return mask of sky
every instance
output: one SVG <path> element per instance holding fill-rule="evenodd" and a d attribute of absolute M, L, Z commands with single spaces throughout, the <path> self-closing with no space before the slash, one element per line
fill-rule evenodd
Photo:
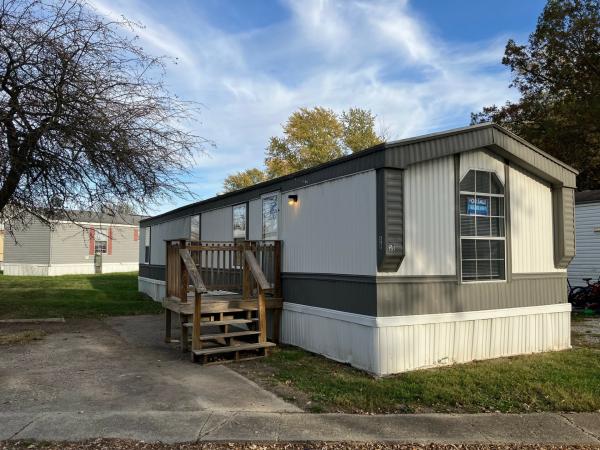
<path fill-rule="evenodd" d="M 137 32 L 140 43 L 149 54 L 169 57 L 165 80 L 172 94 L 201 104 L 198 120 L 191 125 L 194 133 L 214 143 L 198 152 L 195 165 L 183 181 L 194 194 L 193 198 L 175 199 L 152 206 L 151 213 L 159 213 L 195 201 L 211 197 L 222 191 L 223 180 L 229 174 L 252 167 L 261 167 L 269 136 L 281 135 L 281 127 L 291 113 L 301 107 L 323 106 L 338 112 L 354 107 L 369 109 L 375 114 L 377 131 L 384 131 L 389 141 L 469 125 L 470 113 L 487 106 L 517 99 L 517 92 L 510 88 L 510 71 L 500 63 L 508 38 L 524 43 L 533 30 L 545 2 L 538 0 L 412 0 L 89 0 L 96 11 L 110 18 L 126 17 L 144 25 Z"/>

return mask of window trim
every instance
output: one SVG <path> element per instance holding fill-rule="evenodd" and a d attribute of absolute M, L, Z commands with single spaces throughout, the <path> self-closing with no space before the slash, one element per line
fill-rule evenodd
<path fill-rule="evenodd" d="M 458 170 L 455 171 L 456 177 L 456 222 L 457 249 L 458 255 L 457 262 L 460 266 L 460 272 L 457 278 L 460 285 L 461 284 L 492 283 L 507 283 L 509 279 L 508 268 L 508 260 L 509 256 L 508 247 L 509 243 L 508 234 L 508 225 L 507 184 L 507 180 L 502 181 L 496 170 L 470 167 L 466 171 L 462 177 L 460 177 L 460 158 L 456 158 L 455 162 L 458 166 Z M 466 215 L 461 212 L 461 195 L 483 196 L 503 198 L 503 216 L 493 216 L 473 215 L 473 217 L 490 217 L 503 218 L 504 222 L 504 236 L 463 236 L 461 228 L 461 216 Z M 479 240 L 492 241 L 490 240 L 504 241 L 504 278 L 500 279 L 464 280 L 464 276 L 463 265 L 464 259 L 462 255 L 462 240 Z M 487 172 L 496 176 L 503 189 L 503 194 L 466 191 L 461 190 L 460 185 L 463 180 L 471 171 Z"/>

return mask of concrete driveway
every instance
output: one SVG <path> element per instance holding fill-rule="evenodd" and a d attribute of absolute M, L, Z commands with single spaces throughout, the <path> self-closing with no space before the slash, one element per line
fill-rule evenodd
<path fill-rule="evenodd" d="M 283 401 L 225 366 L 203 366 L 191 363 L 188 355 L 182 355 L 175 346 L 162 343 L 163 316 L 114 317 L 106 320 L 80 320 L 42 326 L 48 333 L 42 340 L 27 344 L 3 347 L 0 362 L 0 410 L 6 413 L 76 412 L 81 414 L 102 411 L 119 412 L 172 411 L 197 411 L 294 412 L 299 409 Z"/>

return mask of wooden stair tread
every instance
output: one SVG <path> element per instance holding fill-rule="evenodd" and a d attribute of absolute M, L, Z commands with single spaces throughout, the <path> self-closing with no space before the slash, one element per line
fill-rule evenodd
<path fill-rule="evenodd" d="M 197 350 L 193 350 L 193 354 L 197 356 L 214 354 L 234 352 L 235 351 L 253 350 L 257 349 L 275 347 L 275 344 L 271 342 L 264 342 L 262 343 L 256 343 L 227 346 L 214 347 L 210 348 Z"/>
<path fill-rule="evenodd" d="M 230 313 L 234 313 L 245 312 L 246 310 L 247 309 L 237 308 L 224 308 L 214 312 L 210 311 L 206 311 L 206 312 L 201 311 L 201 315 L 211 315 L 223 313 L 226 314 Z"/>
<path fill-rule="evenodd" d="M 209 340 L 221 338 L 241 337 L 244 336 L 259 335 L 260 331 L 249 330 L 245 331 L 239 331 L 224 333 L 205 334 L 200 336 L 200 340 Z"/>
<path fill-rule="evenodd" d="M 228 319 L 230 320 L 214 321 L 203 321 L 199 324 L 202 326 L 214 326 L 229 325 L 242 324 L 246 324 L 259 321 L 256 319 Z M 183 326 L 189 328 L 193 328 L 193 323 L 183 323 Z"/>

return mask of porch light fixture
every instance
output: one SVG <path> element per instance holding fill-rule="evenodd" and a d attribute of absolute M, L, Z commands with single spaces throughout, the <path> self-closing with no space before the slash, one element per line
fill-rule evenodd
<path fill-rule="evenodd" d="M 298 200 L 298 195 L 294 194 L 290 195 L 288 195 L 288 204 L 291 205 L 297 204 Z"/>

